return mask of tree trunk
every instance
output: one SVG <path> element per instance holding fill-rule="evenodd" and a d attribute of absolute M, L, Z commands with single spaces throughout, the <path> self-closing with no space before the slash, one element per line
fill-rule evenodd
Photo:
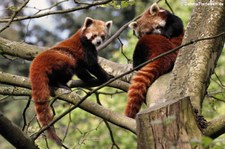
<path fill-rule="evenodd" d="M 209 40 L 201 41 L 185 47 L 180 50 L 172 73 L 172 79 L 170 82 L 169 90 L 168 88 L 167 93 L 166 99 L 174 99 L 189 96 L 191 100 L 193 107 L 201 111 L 202 102 L 206 93 L 210 80 L 210 79 L 222 50 L 224 43 L 224 36 Z M 192 40 L 197 39 L 213 36 L 225 31 L 225 4 L 224 0 L 216 0 L 211 3 L 218 4 L 214 6 L 206 6 L 198 5 L 194 8 L 193 13 L 186 30 L 184 39 L 182 43 L 186 43 Z M 202 0 L 197 0 L 195 3 L 210 4 L 209 0 L 206 1 Z"/>
<path fill-rule="evenodd" d="M 175 100 L 171 100 L 164 103 L 159 104 L 138 114 L 137 121 L 138 148 L 139 149 L 169 149 L 173 148 L 188 149 L 192 149 L 191 143 L 192 141 L 201 137 L 201 134 L 198 128 L 194 117 L 191 103 L 189 97 L 184 97 L 186 98 Z M 198 148 L 198 145 L 195 145 L 194 148 Z"/>
<path fill-rule="evenodd" d="M 201 111 L 201 105 L 207 89 L 212 72 L 213 73 L 217 60 L 221 53 L 224 42 L 224 38 L 222 36 L 215 39 L 207 40 L 195 43 L 193 45 L 185 47 L 180 50 L 173 70 L 171 75 L 171 79 L 167 87 L 166 92 L 162 97 L 156 96 L 161 102 L 152 101 L 154 98 L 154 92 L 151 96 L 152 99 L 147 98 L 148 105 L 155 105 L 137 115 L 137 126 L 138 148 L 153 149 L 169 148 L 173 147 L 178 148 L 201 148 L 201 146 L 191 146 L 192 138 L 201 141 L 202 134 L 196 123 L 192 106 L 200 111 Z M 217 3 L 217 5 L 210 6 L 196 5 L 185 33 L 185 37 L 183 43 L 186 43 L 192 40 L 216 35 L 225 31 L 225 4 L 224 0 L 218 0 L 211 3 Z M 196 4 L 202 3 L 203 4 L 210 3 L 209 0 L 203 2 L 203 0 L 197 0 Z"/>

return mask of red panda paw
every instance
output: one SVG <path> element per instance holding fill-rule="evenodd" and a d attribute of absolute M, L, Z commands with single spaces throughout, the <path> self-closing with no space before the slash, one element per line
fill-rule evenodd
<path fill-rule="evenodd" d="M 114 78 L 114 76 L 109 74 L 108 73 L 107 79 L 109 80 L 113 78 Z"/>
<path fill-rule="evenodd" d="M 109 74 L 107 74 L 104 79 L 100 80 L 101 83 L 104 83 L 108 81 L 113 78 L 115 77 Z"/>

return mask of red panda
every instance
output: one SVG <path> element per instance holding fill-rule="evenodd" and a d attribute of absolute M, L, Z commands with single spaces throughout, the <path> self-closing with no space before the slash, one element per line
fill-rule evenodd
<path fill-rule="evenodd" d="M 87 17 L 84 22 L 83 27 L 74 34 L 69 38 L 61 42 L 49 49 L 41 53 L 35 58 L 31 64 L 29 77 L 31 81 L 32 91 L 32 98 L 34 102 L 35 106 L 35 110 L 37 118 L 40 123 L 42 127 L 47 126 L 53 119 L 53 114 L 51 109 L 49 105 L 49 97 L 54 95 L 53 90 L 58 87 L 63 87 L 68 88 L 66 84 L 71 78 L 75 73 L 83 82 L 88 83 L 97 80 L 102 83 L 112 78 L 98 63 L 96 47 L 100 45 L 106 38 L 110 31 L 112 25 L 112 21 L 105 22 Z M 51 139 L 55 141 L 58 145 L 62 145 L 60 138 L 56 134 L 54 127 L 50 126 L 47 130 L 47 136 Z"/>
<path fill-rule="evenodd" d="M 138 20 L 129 24 L 129 27 L 133 29 L 135 34 L 139 39 L 137 44 L 133 56 L 133 67 L 135 67 L 146 61 L 155 57 L 180 45 L 182 41 L 184 32 L 182 20 L 178 17 L 172 14 L 168 11 L 162 8 L 159 8 L 155 2 Z M 170 71 L 172 68 L 176 59 L 177 51 L 168 55 L 162 57 L 146 65 L 139 69 L 135 76 L 131 80 L 131 84 L 128 90 L 128 102 L 125 111 L 125 115 L 129 117 L 134 118 L 139 111 L 143 102 L 145 102 L 146 95 L 148 87 L 160 76 Z"/>

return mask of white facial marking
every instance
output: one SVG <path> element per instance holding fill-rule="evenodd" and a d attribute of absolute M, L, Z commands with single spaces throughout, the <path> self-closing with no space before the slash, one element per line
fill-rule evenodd
<path fill-rule="evenodd" d="M 92 40 L 92 45 L 93 43 L 96 47 L 102 44 L 102 42 L 103 42 L 101 37 L 98 36 Z"/>
<path fill-rule="evenodd" d="M 161 34 L 161 30 L 159 29 L 154 29 L 153 32 L 155 34 Z"/>
<path fill-rule="evenodd" d="M 160 26 L 164 27 L 166 25 L 166 21 L 165 20 L 161 20 L 159 23 Z"/>
<path fill-rule="evenodd" d="M 92 35 L 92 33 L 87 33 L 86 36 L 88 40 L 91 39 Z"/>

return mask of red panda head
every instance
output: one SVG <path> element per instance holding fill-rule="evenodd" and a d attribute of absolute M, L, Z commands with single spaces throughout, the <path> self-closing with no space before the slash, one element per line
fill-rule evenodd
<path fill-rule="evenodd" d="M 82 28 L 81 30 L 82 34 L 82 36 L 87 38 L 91 43 L 97 47 L 98 46 L 103 43 L 107 36 L 110 35 L 110 30 L 112 25 L 112 21 L 108 21 L 106 22 L 99 20 L 93 19 L 89 17 L 86 17 Z"/>
<path fill-rule="evenodd" d="M 130 28 L 134 30 L 134 34 L 139 38 L 143 36 L 143 35 L 150 34 L 161 34 L 162 30 L 165 26 L 166 24 L 166 20 L 168 12 L 168 11 L 165 10 L 161 8 L 156 4 L 158 3 L 154 3 L 150 8 L 146 10 L 142 16 L 136 21 L 130 23 L 129 26 Z"/>

